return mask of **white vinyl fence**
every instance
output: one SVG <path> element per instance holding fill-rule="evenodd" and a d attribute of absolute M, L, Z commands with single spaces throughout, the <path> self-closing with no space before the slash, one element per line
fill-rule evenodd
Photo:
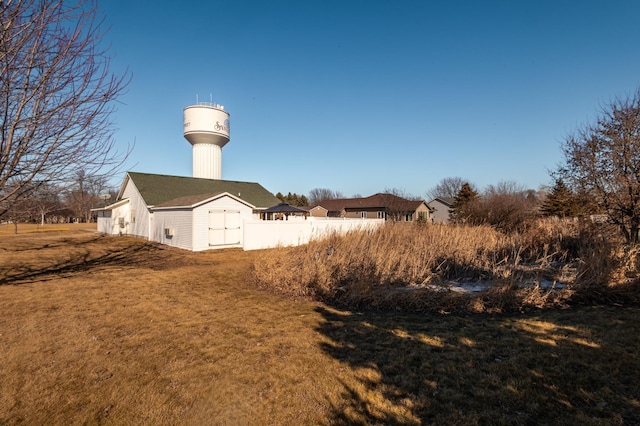
<path fill-rule="evenodd" d="M 383 225 L 385 219 L 353 219 L 331 218 L 316 218 L 310 217 L 306 219 L 296 217 L 288 220 L 267 221 L 263 220 L 244 221 L 244 250 L 250 250 L 270 248 L 281 246 L 294 246 L 308 243 L 312 239 L 316 239 L 335 232 L 340 234 L 359 229 L 371 229 Z"/>

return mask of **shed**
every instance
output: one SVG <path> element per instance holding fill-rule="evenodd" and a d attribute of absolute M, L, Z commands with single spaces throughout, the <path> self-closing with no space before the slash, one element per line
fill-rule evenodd
<path fill-rule="evenodd" d="M 259 219 L 260 212 L 281 201 L 257 183 L 127 172 L 115 202 L 108 206 L 95 210 L 98 214 L 98 229 L 102 232 L 113 235 L 131 235 L 178 247 L 196 251 L 212 248 L 242 246 L 243 234 L 242 225 L 244 220 Z"/>

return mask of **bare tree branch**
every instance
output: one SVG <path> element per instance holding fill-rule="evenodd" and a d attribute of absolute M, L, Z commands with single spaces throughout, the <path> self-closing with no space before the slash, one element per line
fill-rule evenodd
<path fill-rule="evenodd" d="M 428 190 L 427 190 L 426 194 L 429 199 L 442 198 L 455 198 L 461 189 L 464 183 L 468 183 L 466 180 L 460 177 L 448 177 L 442 179 L 436 186 Z"/>
<path fill-rule="evenodd" d="M 117 152 L 113 138 L 114 128 L 111 118 L 117 100 L 127 86 L 129 77 L 112 74 L 109 70 L 110 59 L 100 45 L 104 35 L 95 0 L 80 0 L 73 2 L 62 0 L 7 0 L 0 3 L 0 66 L 2 77 L 0 84 L 0 216 L 10 208 L 12 202 L 28 195 L 34 180 L 63 186 L 72 183 L 80 170 L 91 176 L 105 175 L 122 165 L 130 152 L 130 146 L 124 153 Z"/>
<path fill-rule="evenodd" d="M 339 191 L 335 191 L 330 189 L 324 188 L 315 188 L 310 191 L 308 197 L 307 197 L 309 205 L 314 206 L 323 201 L 327 200 L 344 198 L 343 194 Z"/>
<path fill-rule="evenodd" d="M 632 95 L 624 99 L 617 99 L 602 107 L 595 124 L 588 125 L 567 138 L 562 145 L 565 161 L 556 174 L 567 182 L 578 192 L 587 193 L 602 213 L 606 214 L 610 221 L 619 227 L 621 233 L 629 244 L 639 242 L 640 220 L 640 89 Z"/>

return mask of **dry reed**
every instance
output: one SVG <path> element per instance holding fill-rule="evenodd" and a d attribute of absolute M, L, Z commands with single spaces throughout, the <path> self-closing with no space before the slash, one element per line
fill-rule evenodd
<path fill-rule="evenodd" d="M 617 242 L 608 239 L 609 231 L 579 222 L 539 220 L 519 233 L 506 234 L 488 226 L 405 226 L 392 224 L 373 230 L 351 232 L 345 235 L 331 235 L 301 247 L 266 250 L 254 262 L 253 274 L 259 286 L 293 297 L 309 298 L 354 307 L 432 311 L 502 312 L 525 309 L 564 306 L 576 297 L 577 288 L 583 290 L 592 282 L 600 289 L 614 282 L 632 282 L 638 275 L 638 250 L 622 250 Z M 474 286 L 485 291 L 468 291 Z"/>

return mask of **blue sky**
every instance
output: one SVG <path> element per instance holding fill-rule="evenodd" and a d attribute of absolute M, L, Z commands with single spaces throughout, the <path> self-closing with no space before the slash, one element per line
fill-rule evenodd
<path fill-rule="evenodd" d="M 106 37 L 115 73 L 128 69 L 133 78 L 114 118 L 118 145 L 136 142 L 127 167 L 135 171 L 191 176 L 191 147 L 182 135 L 183 108 L 200 100 L 221 103 L 231 115 L 231 140 L 223 149 L 223 179 L 258 182 L 272 192 L 308 194 L 313 188 L 329 188 L 350 196 L 357 194 L 367 196 L 391 187 L 422 197 L 443 178 L 460 176 L 480 188 L 506 180 L 534 189 L 552 183 L 548 173 L 561 159 L 560 142 L 569 134 L 594 119 L 598 108 L 613 98 L 635 92 L 640 82 L 640 3 L 634 0 L 572 1 L 318 1 L 167 1 L 103 0 L 100 6 L 110 29 Z"/>

